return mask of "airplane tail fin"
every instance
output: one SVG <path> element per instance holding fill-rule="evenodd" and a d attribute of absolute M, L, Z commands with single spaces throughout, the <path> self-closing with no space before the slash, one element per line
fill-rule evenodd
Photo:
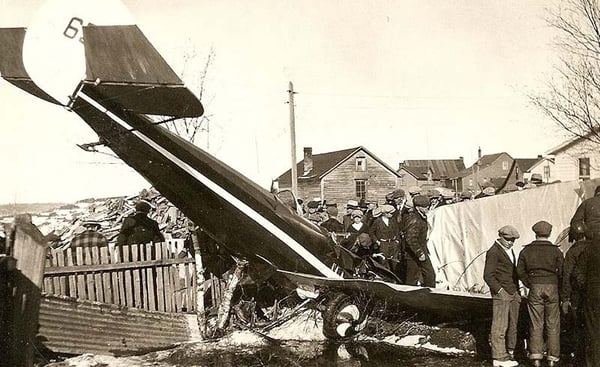
<path fill-rule="evenodd" d="M 22 89 L 42 99 L 69 107 L 76 92 L 82 88 L 100 100 L 107 100 L 121 108 L 135 113 L 181 117 L 194 117 L 203 115 L 203 107 L 197 97 L 189 90 L 133 22 L 127 10 L 119 0 L 49 0 L 43 5 L 29 28 L 0 29 L 0 73 L 3 78 Z"/>

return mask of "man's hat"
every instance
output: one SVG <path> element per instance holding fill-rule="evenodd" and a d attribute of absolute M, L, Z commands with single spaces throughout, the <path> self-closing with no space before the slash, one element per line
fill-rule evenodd
<path fill-rule="evenodd" d="M 148 202 L 144 200 L 139 200 L 135 205 L 135 209 L 137 212 L 148 213 L 150 212 L 151 208 L 151 204 Z"/>
<path fill-rule="evenodd" d="M 377 206 L 379 207 L 377 207 L 373 209 L 372 214 L 373 218 L 379 217 L 382 213 L 382 211 L 381 207 Z"/>
<path fill-rule="evenodd" d="M 330 216 L 335 217 L 338 215 L 338 211 L 337 206 L 327 206 L 326 211 Z"/>
<path fill-rule="evenodd" d="M 361 247 L 366 248 L 370 247 L 372 245 L 372 241 L 370 237 L 367 233 L 360 233 L 362 234 L 358 235 L 358 241 Z"/>
<path fill-rule="evenodd" d="M 517 239 L 521 236 L 520 235 L 517 230 L 517 229 L 512 226 L 508 225 L 505 225 L 498 230 L 498 235 L 504 238 L 511 239 Z"/>
<path fill-rule="evenodd" d="M 403 198 L 405 197 L 405 191 L 401 189 L 396 189 L 391 193 L 392 197 L 392 199 Z"/>
<path fill-rule="evenodd" d="M 491 186 L 484 188 L 482 192 L 486 195 L 491 196 L 495 195 L 495 188 Z"/>
<path fill-rule="evenodd" d="M 396 209 L 391 205 L 387 204 L 385 204 L 381 206 L 381 212 L 384 214 L 389 214 L 393 213 Z"/>
<path fill-rule="evenodd" d="M 363 216 L 363 212 L 360 210 L 356 209 L 352 211 L 351 216 L 352 218 L 357 217 L 361 217 Z"/>
<path fill-rule="evenodd" d="M 309 201 L 307 205 L 308 208 L 318 208 L 319 204 L 319 202 L 315 201 Z"/>
<path fill-rule="evenodd" d="M 552 230 L 552 225 L 549 223 L 545 221 L 539 221 L 532 226 L 532 229 L 535 234 L 542 237 L 549 237 Z"/>
<path fill-rule="evenodd" d="M 86 221 L 82 221 L 81 225 L 85 227 L 101 227 L 101 223 L 97 221 L 93 220 L 84 220 Z"/>
<path fill-rule="evenodd" d="M 409 194 L 414 195 L 420 193 L 422 191 L 421 187 L 417 186 L 412 186 L 408 188 L 408 190 Z"/>
<path fill-rule="evenodd" d="M 472 196 L 471 192 L 467 191 L 463 191 L 460 196 L 464 199 L 465 198 L 471 199 L 472 197 Z"/>
<path fill-rule="evenodd" d="M 522 181 L 517 181 L 515 184 L 515 186 L 520 187 L 524 187 L 525 185 L 526 184 Z"/>
<path fill-rule="evenodd" d="M 349 200 L 346 205 L 346 208 L 350 208 L 355 209 L 353 208 L 358 208 L 358 201 L 354 200 Z"/>
<path fill-rule="evenodd" d="M 430 203 L 429 198 L 423 195 L 418 195 L 413 198 L 413 203 L 414 207 L 429 207 Z"/>

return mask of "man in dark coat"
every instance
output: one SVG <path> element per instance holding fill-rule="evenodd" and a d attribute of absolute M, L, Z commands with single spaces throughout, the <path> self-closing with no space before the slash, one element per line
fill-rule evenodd
<path fill-rule="evenodd" d="M 580 222 L 570 229 L 570 233 L 575 243 L 570 247 L 565 256 L 563 267 L 563 275 L 561 291 L 561 306 L 565 319 L 565 324 L 563 328 L 565 331 L 565 336 L 563 345 L 568 349 L 564 354 L 574 354 L 577 365 L 585 365 L 585 347 L 586 343 L 584 330 L 585 322 L 583 310 L 584 302 L 584 297 L 575 276 L 575 267 L 581 254 L 591 242 L 586 237 L 586 229 L 584 224 Z"/>
<path fill-rule="evenodd" d="M 118 235 L 116 245 L 122 245 L 139 244 L 153 242 L 163 242 L 164 238 L 156 221 L 147 216 L 151 209 L 151 205 L 146 201 L 142 200 L 135 204 L 136 213 L 124 219 L 119 235 Z"/>
<path fill-rule="evenodd" d="M 600 238 L 595 237 L 582 253 L 575 266 L 574 272 L 578 285 L 582 289 L 585 299 L 584 306 L 585 330 L 587 339 L 586 358 L 587 366 L 600 366 Z"/>
<path fill-rule="evenodd" d="M 426 218 L 430 202 L 426 196 L 418 195 L 413 198 L 414 209 L 408 213 L 405 223 L 404 234 L 406 246 L 406 283 L 409 285 L 416 285 L 421 279 L 421 285 L 427 287 L 435 287 L 435 273 L 429 255 L 427 244 L 428 227 Z"/>
<path fill-rule="evenodd" d="M 584 223 L 590 232 L 592 237 L 596 232 L 600 238 L 600 186 L 597 186 L 594 193 L 593 197 L 583 201 L 577 209 L 571 220 L 570 224 L 572 228 L 578 223 Z"/>
<path fill-rule="evenodd" d="M 541 366 L 544 349 L 544 334 L 547 338 L 546 342 L 548 366 L 553 367 L 558 361 L 560 357 L 560 321 L 559 298 L 559 285 L 562 279 L 563 257 L 562 253 L 558 247 L 548 240 L 553 226 L 545 221 L 540 221 L 533 225 L 532 229 L 536 236 L 536 240 L 524 247 L 519 256 L 517 270 L 519 278 L 529 290 L 527 306 L 530 320 L 529 358 L 533 361 L 534 366 Z"/>
<path fill-rule="evenodd" d="M 384 204 L 381 208 L 381 215 L 373 221 L 373 223 L 369 230 L 369 235 L 376 248 L 385 256 L 388 268 L 397 275 L 399 275 L 399 269 L 396 269 L 400 261 L 400 247 L 399 234 L 400 230 L 399 225 L 393 218 L 395 209 L 392 205 Z"/>
<path fill-rule="evenodd" d="M 512 360 L 517 341 L 517 334 L 518 316 L 521 298 L 519 288 L 515 254 L 512 248 L 514 243 L 520 236 L 518 232 L 514 227 L 507 225 L 498 230 L 498 238 L 487 252 L 484 271 L 484 279 L 490 289 L 493 301 L 493 316 L 491 330 L 491 342 L 493 366 L 517 366 L 518 362 Z"/>
<path fill-rule="evenodd" d="M 320 226 L 325 228 L 328 232 L 333 233 L 340 233 L 344 232 L 344 228 L 342 223 L 337 220 L 338 212 L 337 206 L 327 206 L 326 211 L 325 211 L 327 219 L 320 223 Z"/>

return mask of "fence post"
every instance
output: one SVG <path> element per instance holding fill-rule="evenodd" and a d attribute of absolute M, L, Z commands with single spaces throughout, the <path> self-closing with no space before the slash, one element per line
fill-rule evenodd
<path fill-rule="evenodd" d="M 194 250 L 196 273 L 196 303 L 197 321 L 201 338 L 206 339 L 206 315 L 204 301 L 204 292 L 205 294 L 204 286 L 205 280 L 199 240 L 198 237 L 197 226 L 191 233 Z"/>
<path fill-rule="evenodd" d="M 2 295 L 2 332 L 1 336 L 6 338 L 2 344 L 6 354 L 0 362 L 1 366 L 22 367 L 29 367 L 34 365 L 34 343 L 38 328 L 39 309 L 41 300 L 41 292 L 47 249 L 47 245 L 43 235 L 31 222 L 31 216 L 27 214 L 22 214 L 15 217 L 14 225 L 9 229 L 7 240 L 9 253 L 3 257 L 0 273 L 0 292 L 7 292 Z M 11 255 L 15 260 L 9 259 Z"/>

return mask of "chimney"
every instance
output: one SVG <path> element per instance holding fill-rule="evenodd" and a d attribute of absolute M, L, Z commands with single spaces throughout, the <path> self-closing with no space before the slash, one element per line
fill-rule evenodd
<path fill-rule="evenodd" d="M 478 147 L 478 159 L 481 159 L 482 156 L 482 152 L 481 147 Z"/>
<path fill-rule="evenodd" d="M 538 155 L 537 158 L 538 160 L 543 158 L 543 156 L 542 155 Z"/>
<path fill-rule="evenodd" d="M 312 151 L 312 147 L 304 147 L 303 169 L 303 176 L 305 176 L 312 171 L 313 167 Z"/>
<path fill-rule="evenodd" d="M 464 157 L 463 156 L 459 156 L 459 160 L 462 161 L 464 161 Z"/>

